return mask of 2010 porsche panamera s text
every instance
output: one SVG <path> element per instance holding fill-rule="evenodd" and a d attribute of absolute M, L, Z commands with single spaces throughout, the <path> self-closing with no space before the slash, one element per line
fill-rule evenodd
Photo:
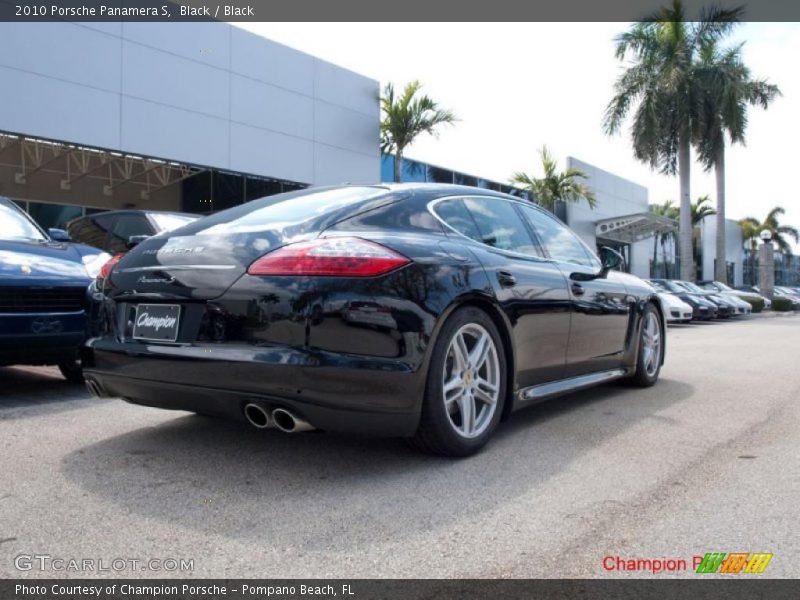
<path fill-rule="evenodd" d="M 85 369 L 91 391 L 101 396 L 118 396 L 134 403 L 249 421 L 252 425 L 292 431 L 311 429 L 408 437 L 420 449 L 450 455 L 467 455 L 484 445 L 500 421 L 517 408 L 566 392 L 623 377 L 643 387 L 655 384 L 665 355 L 665 326 L 654 289 L 637 278 L 614 270 L 621 257 L 604 248 L 602 263 L 583 242 L 556 218 L 528 202 L 488 190 L 450 185 L 399 184 L 315 188 L 259 199 L 213 215 L 140 244 L 117 263 L 105 279 L 102 335 L 90 341 L 94 361 Z"/>

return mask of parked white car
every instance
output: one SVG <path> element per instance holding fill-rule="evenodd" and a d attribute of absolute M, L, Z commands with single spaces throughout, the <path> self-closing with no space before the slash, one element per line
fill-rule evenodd
<path fill-rule="evenodd" d="M 750 315 L 752 311 L 752 305 L 748 302 L 744 300 L 740 297 L 736 295 L 730 294 L 725 294 L 724 297 L 735 304 L 737 308 L 737 315 Z"/>
<path fill-rule="evenodd" d="M 665 318 L 668 323 L 682 322 L 687 323 L 691 321 L 693 317 L 693 308 L 675 295 L 667 292 L 658 292 L 657 296 L 661 304 Z"/>

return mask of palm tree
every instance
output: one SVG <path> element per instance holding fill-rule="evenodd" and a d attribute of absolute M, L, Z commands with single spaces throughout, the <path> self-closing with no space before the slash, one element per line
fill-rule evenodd
<path fill-rule="evenodd" d="M 394 172 L 394 182 L 400 182 L 402 157 L 406 148 L 422 133 L 438 135 L 438 128 L 442 125 L 454 123 L 457 119 L 451 111 L 440 108 L 429 96 L 420 93 L 422 85 L 418 80 L 407 84 L 400 96 L 396 98 L 393 84 L 387 82 L 380 100 L 383 115 L 380 128 L 381 134 L 381 151 L 395 153 Z"/>
<path fill-rule="evenodd" d="M 770 232 L 773 242 L 781 253 L 787 255 L 792 255 L 792 247 L 787 238 L 791 238 L 796 243 L 800 243 L 800 230 L 794 227 L 786 225 L 781 225 L 779 218 L 785 214 L 784 208 L 777 206 L 770 210 L 765 219 L 760 222 L 752 217 L 748 217 L 739 221 L 751 224 L 749 226 L 755 226 L 758 236 L 765 231 Z"/>
<path fill-rule="evenodd" d="M 664 260 L 664 276 L 670 279 L 669 266 L 666 257 L 667 255 L 666 251 L 667 243 L 674 241 L 675 235 L 673 231 L 654 235 L 653 258 L 653 266 L 657 265 L 657 249 L 660 242 L 661 249 Z M 678 208 L 674 204 L 674 200 L 666 200 L 661 204 L 651 205 L 650 210 L 653 214 L 675 220 L 678 220 L 679 216 Z"/>
<path fill-rule="evenodd" d="M 764 80 L 752 79 L 748 68 L 743 62 L 741 55 L 742 43 L 722 51 L 713 40 L 701 49 L 699 63 L 696 70 L 701 90 L 701 109 L 695 124 L 695 144 L 701 161 L 707 170 L 715 169 L 717 197 L 716 242 L 716 256 L 715 279 L 727 284 L 727 271 L 724 258 L 726 254 L 725 199 L 725 148 L 727 140 L 744 145 L 748 106 L 759 106 L 765 109 L 780 93 L 779 87 Z"/>
<path fill-rule="evenodd" d="M 699 226 L 706 217 L 717 214 L 717 212 L 710 204 L 710 199 L 708 194 L 697 198 L 691 205 L 690 210 L 690 219 L 692 226 L 692 258 L 696 274 L 701 267 L 699 264 L 699 251 L 700 231 Z M 721 261 L 725 264 L 725 256 L 723 253 Z M 718 263 L 720 261 L 718 256 Z"/>
<path fill-rule="evenodd" d="M 751 217 L 747 217 L 738 221 L 740 227 L 742 232 L 743 241 L 746 247 L 749 246 L 750 256 L 751 279 L 749 285 L 757 285 L 758 283 L 755 276 L 756 256 L 760 234 L 760 225 L 759 221 Z"/>
<path fill-rule="evenodd" d="M 577 179 L 588 179 L 588 175 L 579 169 L 573 167 L 559 173 L 557 163 L 545 145 L 539 151 L 544 176 L 540 178 L 534 177 L 523 172 L 515 172 L 510 182 L 522 185 L 529 193 L 536 203 L 553 212 L 558 202 L 575 203 L 585 200 L 591 209 L 596 208 L 596 198 L 594 192 L 588 187 Z"/>
<path fill-rule="evenodd" d="M 617 36 L 616 57 L 621 60 L 631 57 L 633 61 L 615 83 L 614 94 L 606 109 L 603 126 L 608 134 L 618 133 L 625 119 L 635 105 L 631 134 L 634 156 L 651 167 L 669 175 L 679 174 L 680 196 L 680 222 L 679 231 L 682 279 L 693 279 L 692 250 L 692 228 L 690 218 L 690 168 L 692 135 L 699 110 L 699 83 L 695 67 L 700 49 L 725 36 L 739 19 L 743 9 L 725 9 L 714 7 L 703 10 L 699 21 L 686 21 L 681 0 L 673 0 L 671 5 L 663 7 L 644 21 L 632 25 L 628 31 Z"/>

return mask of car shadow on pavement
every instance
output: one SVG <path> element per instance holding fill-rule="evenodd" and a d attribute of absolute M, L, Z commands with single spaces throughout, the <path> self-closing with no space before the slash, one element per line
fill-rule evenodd
<path fill-rule="evenodd" d="M 643 390 L 610 385 L 566 396 L 515 413 L 483 452 L 467 459 L 453 460 L 419 454 L 400 441 L 315 433 L 288 435 L 275 430 L 259 431 L 243 423 L 226 422 L 195 416 L 181 416 L 155 426 L 137 429 L 76 450 L 64 458 L 61 469 L 66 478 L 89 493 L 119 506 L 121 511 L 228 538 L 315 550 L 335 539 L 338 548 L 377 543 L 386 536 L 402 538 L 499 507 L 563 471 L 573 461 L 642 420 L 655 418 L 662 427 L 672 426 L 669 419 L 659 418 L 659 412 L 691 395 L 692 386 L 664 378 L 655 387 Z"/>
<path fill-rule="evenodd" d="M 98 402 L 92 399 L 84 385 L 66 381 L 55 368 L 35 367 L 0 367 L 0 420 L 6 420 L 59 412 L 80 408 L 91 402 Z"/>

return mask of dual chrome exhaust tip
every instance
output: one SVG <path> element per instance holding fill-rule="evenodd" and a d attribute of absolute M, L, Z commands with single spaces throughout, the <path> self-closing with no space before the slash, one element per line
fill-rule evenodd
<path fill-rule="evenodd" d="M 276 408 L 271 411 L 259 404 L 251 402 L 245 405 L 243 411 L 246 420 L 257 429 L 266 429 L 274 427 L 285 433 L 295 433 L 311 431 L 317 428 L 285 408 Z M 85 383 L 87 389 L 93 397 L 106 398 L 111 397 L 97 381 L 91 378 L 86 378 Z"/>
<path fill-rule="evenodd" d="M 274 425 L 270 415 L 264 408 L 257 404 L 253 403 L 249 403 L 243 408 L 244 415 L 248 422 L 253 426 L 259 429 L 266 429 Z"/>
<path fill-rule="evenodd" d="M 288 410 L 283 408 L 278 408 L 274 409 L 270 412 L 261 405 L 256 403 L 248 403 L 243 410 L 244 415 L 247 421 L 253 426 L 259 429 L 266 429 L 274 426 L 281 431 L 285 433 L 296 433 L 314 430 L 315 427 Z"/>

